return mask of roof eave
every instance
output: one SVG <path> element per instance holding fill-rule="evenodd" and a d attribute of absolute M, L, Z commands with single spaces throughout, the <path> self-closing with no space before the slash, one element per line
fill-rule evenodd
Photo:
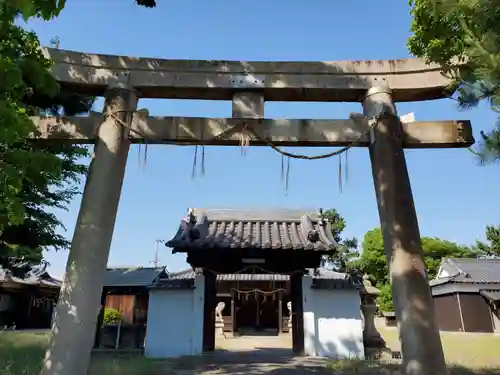
<path fill-rule="evenodd" d="M 312 248 L 314 249 L 309 249 L 305 247 L 291 248 L 287 248 L 283 247 L 279 248 L 250 247 L 233 248 L 229 247 L 220 247 L 213 247 L 212 249 L 214 250 L 231 249 L 231 251 L 236 251 L 240 250 L 245 251 L 253 251 L 257 250 L 273 252 L 274 251 L 304 252 L 310 252 L 322 255 L 331 255 L 337 253 L 339 250 L 338 246 L 330 249 L 320 249 Z M 195 250 L 204 250 L 204 247 L 196 246 L 172 246 L 172 254 L 181 253 L 186 253 Z"/>

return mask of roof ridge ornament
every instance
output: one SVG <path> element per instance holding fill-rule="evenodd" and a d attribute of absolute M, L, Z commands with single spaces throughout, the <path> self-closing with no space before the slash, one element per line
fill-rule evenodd
<path fill-rule="evenodd" d="M 186 219 L 187 223 L 188 230 L 187 228 L 187 233 L 188 237 L 192 240 L 196 240 L 200 238 L 201 236 L 200 230 L 198 227 L 198 219 L 196 216 L 194 208 L 190 208 L 189 207 L 188 212 Z"/>
<path fill-rule="evenodd" d="M 313 243 L 319 241 L 320 237 L 319 231 L 315 228 L 309 215 L 304 215 L 301 219 L 301 226 L 302 232 L 305 238 L 309 241 Z"/>
<path fill-rule="evenodd" d="M 187 219 L 188 224 L 190 225 L 194 225 L 196 222 L 196 216 L 194 210 L 194 208 L 188 208 Z"/>
<path fill-rule="evenodd" d="M 319 216 L 320 221 L 324 223 L 324 222 L 328 222 L 329 220 L 325 215 L 323 208 L 319 208 L 318 210 Z"/>

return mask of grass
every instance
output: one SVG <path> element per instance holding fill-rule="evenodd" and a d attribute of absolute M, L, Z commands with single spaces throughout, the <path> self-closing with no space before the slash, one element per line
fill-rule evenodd
<path fill-rule="evenodd" d="M 326 366 L 336 374 L 369 375 L 401 375 L 401 369 L 399 364 L 394 362 L 389 362 L 359 359 L 354 358 L 348 360 L 332 361 Z M 466 366 L 453 364 L 448 363 L 448 371 L 449 375 L 497 375 L 500 373 L 498 368 L 486 367 L 481 367 L 471 368 Z"/>
<path fill-rule="evenodd" d="M 479 334 L 446 332 L 442 332 L 441 337 L 443 348 L 447 363 L 456 366 L 465 366 L 472 369 L 487 368 L 497 369 L 500 374 L 500 336 L 491 334 Z M 380 333 L 386 341 L 388 347 L 399 352 L 400 346 L 398 336 L 398 332 L 396 328 L 388 328 L 378 327 Z"/>
<path fill-rule="evenodd" d="M 0 332 L 0 375 L 38 375 L 41 369 L 45 348 L 47 344 L 47 333 L 35 333 L 5 332 Z M 92 357 L 88 375 L 152 375 L 157 373 L 158 362 L 149 360 L 139 355 L 121 355 L 99 354 Z"/>
<path fill-rule="evenodd" d="M 491 334 L 480 334 L 445 332 L 441 332 L 441 338 L 444 352 L 450 375 L 496 375 L 500 374 L 500 336 Z M 376 374 L 391 375 L 400 375 L 400 360 L 368 360 L 353 358 L 348 360 L 330 361 L 327 366 L 334 372 L 339 374 L 372 375 Z M 394 351 L 400 351 L 400 344 L 398 336 L 398 332 L 396 328 L 388 328 L 383 325 L 376 324 L 378 330 L 386 342 L 388 348 Z"/>
<path fill-rule="evenodd" d="M 451 375 L 489 375 L 500 374 L 500 336 L 482 334 L 442 333 L 442 340 L 445 354 Z M 47 333 L 0 332 L 0 375 L 38 375 L 41 368 L 43 355 L 47 342 Z M 184 367 L 191 368 L 203 358 L 196 361 L 192 358 L 175 362 L 171 372 L 166 371 L 169 366 L 168 361 L 151 361 L 139 355 L 119 355 L 108 353 L 93 354 L 88 375 L 150 375 L 176 373 Z M 395 375 L 399 374 L 399 367 L 397 363 L 388 361 L 375 361 L 354 359 L 339 361 L 332 361 L 327 365 L 332 371 L 338 374 L 369 375 L 374 374 Z M 388 346 L 393 350 L 400 350 L 397 331 L 393 328 L 378 327 Z"/>
<path fill-rule="evenodd" d="M 488 334 L 453 333 L 441 332 L 441 338 L 444 352 L 450 375 L 495 375 L 500 374 L 500 336 Z M 344 374 L 367 375 L 379 374 L 388 375 L 400 375 L 400 360 L 368 360 L 353 358 L 353 359 L 337 361 L 330 361 L 327 366 L 334 372 Z M 394 351 L 400 351 L 400 346 L 397 329 L 377 325 L 377 328 L 386 342 L 388 348 Z"/>

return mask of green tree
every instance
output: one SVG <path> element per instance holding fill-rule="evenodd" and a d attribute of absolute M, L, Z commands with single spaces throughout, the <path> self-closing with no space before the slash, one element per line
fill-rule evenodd
<path fill-rule="evenodd" d="M 358 262 L 360 270 L 364 273 L 368 274 L 372 280 L 373 284 L 376 285 L 384 284 L 388 282 L 388 270 L 384 248 L 381 231 L 380 228 L 376 228 L 367 232 L 364 237 L 361 247 L 362 249 L 361 256 Z"/>
<path fill-rule="evenodd" d="M 380 228 L 376 228 L 366 232 L 362 245 L 362 253 L 358 263 L 359 269 L 370 276 L 375 285 L 380 289 L 380 294 L 377 299 L 377 303 L 381 311 L 393 311 L 392 291 L 389 281 L 389 272 L 387 264 L 382 235 Z M 475 258 L 478 253 L 467 247 L 459 245 L 453 242 L 433 237 L 422 237 L 421 241 L 424 254 L 424 261 L 426 265 L 427 272 L 427 276 L 430 280 L 435 277 L 443 258 Z"/>
<path fill-rule="evenodd" d="M 0 130 L 0 177 L 4 183 L 0 185 L 0 264 L 5 268 L 9 268 L 21 261 L 37 264 L 41 262 L 43 250 L 51 248 L 58 250 L 68 248 L 69 242 L 55 231 L 63 225 L 53 213 L 49 212 L 48 208 L 57 208 L 64 209 L 78 191 L 74 185 L 86 170 L 85 166 L 78 163 L 78 159 L 87 154 L 87 149 L 83 147 L 45 142 L 32 142 L 28 136 L 36 131 L 29 117 L 42 111 L 48 114 L 64 112 L 71 115 L 89 110 L 90 106 L 94 99 L 63 93 L 47 69 L 51 62 L 43 57 L 39 49 L 39 42 L 35 34 L 24 30 L 13 22 L 21 15 L 26 19 L 33 16 L 48 19 L 57 15 L 64 5 L 64 1 L 55 2 L 35 1 L 0 2 L 0 87 Z"/>
<path fill-rule="evenodd" d="M 362 245 L 362 253 L 359 261 L 362 271 L 370 275 L 378 286 L 384 285 L 389 282 L 389 275 L 382 236 L 380 228 L 376 228 L 366 233 Z M 453 242 L 433 237 L 422 237 L 421 241 L 424 254 L 424 260 L 426 265 L 428 278 L 430 279 L 434 278 L 437 272 L 442 258 L 451 258 L 476 257 L 477 253 L 468 247 L 459 245 Z"/>
<path fill-rule="evenodd" d="M 65 228 L 55 214 L 48 210 L 54 208 L 65 209 L 75 195 L 79 193 L 76 183 L 86 170 L 86 166 L 79 163 L 78 158 L 86 154 L 86 149 L 67 145 L 45 145 L 31 144 L 29 150 L 35 153 L 41 152 L 49 154 L 61 160 L 60 173 L 41 173 L 40 178 L 28 180 L 23 178 L 22 187 L 16 197 L 23 203 L 24 218 L 20 224 L 6 225 L 0 236 L 0 262 L 4 268 L 9 268 L 21 261 L 39 265 L 43 257 L 43 250 L 64 250 L 69 248 L 70 242 L 63 236 L 57 233 L 58 228 Z M 20 146 L 14 146 L 17 150 Z"/>
<path fill-rule="evenodd" d="M 476 258 L 477 254 L 470 248 L 466 246 L 462 246 L 450 241 L 445 240 L 433 237 L 422 237 L 422 246 L 424 254 L 424 260 L 426 265 L 428 278 L 433 279 L 437 274 L 442 258 Z"/>
<path fill-rule="evenodd" d="M 408 41 L 408 46 L 411 53 L 416 56 L 441 65 L 444 72 L 454 79 L 452 87 L 457 88 L 458 96 L 457 100 L 460 106 L 466 108 L 476 106 L 481 100 L 487 100 L 494 111 L 499 112 L 500 105 L 500 2 L 491 0 L 410 0 L 412 20 L 411 29 L 413 34 Z M 500 160 L 500 122 L 497 123 L 493 130 L 488 133 L 481 132 L 482 139 L 477 153 L 483 163 L 488 163 Z"/>
<path fill-rule="evenodd" d="M 475 247 L 478 253 L 482 255 L 491 257 L 500 258 L 500 226 L 486 226 L 486 238 L 489 243 L 490 244 L 479 241 L 476 241 L 476 245 Z"/>
<path fill-rule="evenodd" d="M 384 312 L 390 312 L 394 311 L 394 306 L 392 296 L 392 289 L 390 284 L 386 282 L 386 284 L 380 286 L 379 291 L 380 289 L 380 293 L 377 298 L 377 303 L 379 311 Z"/>
<path fill-rule="evenodd" d="M 30 33 L 15 25 L 14 21 L 18 13 L 18 6 L 22 5 L 29 10 L 28 5 L 23 3 L 18 5 L 14 1 L 12 6 L 6 1 L 1 3 L 0 14 L 0 78 L 0 93 L 2 97 L 0 101 L 0 154 L 0 179 L 3 183 L 0 186 L 0 233 L 4 231 L 5 226 L 22 223 L 24 216 L 24 206 L 19 194 L 23 186 L 23 180 L 35 179 L 39 174 L 51 173 L 58 168 L 58 161 L 46 154 L 30 152 L 27 139 L 34 128 L 29 116 L 30 109 L 23 102 L 24 97 L 33 92 L 36 87 L 40 91 L 44 90 L 47 95 L 55 96 L 58 89 L 57 85 L 47 70 L 50 62 L 44 58 L 39 49 L 38 40 L 34 34 Z"/>
<path fill-rule="evenodd" d="M 340 250 L 326 260 L 326 262 L 330 264 L 340 271 L 350 270 L 352 267 L 352 260 L 360 255 L 357 251 L 358 243 L 356 237 L 343 239 L 341 235 L 346 226 L 346 220 L 340 215 L 336 209 L 328 209 L 323 212 L 323 217 L 327 219 L 331 223 L 332 231 L 332 235 L 335 240 L 340 246 Z"/>

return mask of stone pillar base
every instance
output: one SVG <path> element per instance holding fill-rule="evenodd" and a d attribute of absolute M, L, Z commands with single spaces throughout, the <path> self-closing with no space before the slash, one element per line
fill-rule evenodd
<path fill-rule="evenodd" d="M 216 321 L 215 324 L 215 336 L 218 337 L 224 337 L 225 339 L 224 326 L 224 322 L 222 321 Z"/>
<path fill-rule="evenodd" d="M 367 337 L 363 337 L 364 346 L 367 348 L 372 348 L 381 349 L 386 348 L 386 343 L 385 341 L 377 331 L 377 334 L 372 334 L 371 336 Z"/>
<path fill-rule="evenodd" d="M 364 323 L 363 336 L 363 340 L 365 348 L 385 348 L 386 346 L 385 340 L 381 336 L 376 327 L 374 321 L 375 314 L 377 307 L 371 300 L 370 303 L 364 304 L 361 307 L 362 314 Z"/>

